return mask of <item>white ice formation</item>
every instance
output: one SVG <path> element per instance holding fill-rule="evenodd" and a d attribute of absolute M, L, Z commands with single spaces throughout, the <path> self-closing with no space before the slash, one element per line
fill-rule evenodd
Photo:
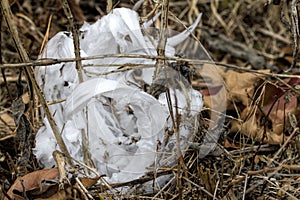
<path fill-rule="evenodd" d="M 79 83 L 75 63 L 71 62 L 39 67 L 37 71 L 38 82 L 44 93 L 47 101 L 52 102 L 57 100 L 66 99 L 65 102 L 57 103 L 49 106 L 71 156 L 84 162 L 84 156 L 82 140 L 86 138 L 91 158 L 99 174 L 105 174 L 109 183 L 124 182 L 139 178 L 149 171 L 153 171 L 155 168 L 171 166 L 176 160 L 176 139 L 175 134 L 168 134 L 173 128 L 165 90 L 155 98 L 141 89 L 142 84 L 151 85 L 154 72 L 154 67 L 108 74 L 98 75 L 119 69 L 121 66 L 108 66 L 108 64 L 121 64 L 125 66 L 131 63 L 145 65 L 155 64 L 155 60 L 140 58 L 109 57 L 101 59 L 82 60 L 84 82 Z M 132 10 L 118 7 L 92 25 L 85 23 L 80 30 L 80 52 L 82 57 L 110 54 L 127 54 L 156 55 L 157 38 L 150 34 L 146 34 L 149 21 L 140 27 L 138 14 Z M 173 106 L 173 112 L 175 116 L 175 95 L 177 100 L 178 113 L 181 117 L 179 133 L 180 137 L 180 147 L 183 153 L 188 147 L 188 142 L 193 139 L 196 114 L 201 110 L 203 104 L 201 94 L 187 85 L 186 90 L 176 86 L 169 88 Z M 47 118 L 44 118 L 44 126 L 39 129 L 36 138 L 35 154 L 40 163 L 47 167 L 55 165 L 52 154 L 55 149 L 59 149 Z M 40 58 L 75 58 L 72 35 L 67 32 L 60 32 L 50 40 Z M 181 34 L 169 38 L 166 47 L 167 56 L 174 57 L 176 45 L 184 41 L 199 23 L 200 15 L 194 24 Z"/>

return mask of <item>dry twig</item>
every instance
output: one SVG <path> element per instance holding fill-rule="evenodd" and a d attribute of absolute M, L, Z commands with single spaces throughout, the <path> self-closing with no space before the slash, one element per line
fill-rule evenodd
<path fill-rule="evenodd" d="M 70 155 L 64 142 L 61 136 L 57 126 L 50 111 L 46 101 L 40 89 L 34 76 L 33 70 L 32 67 L 25 67 L 24 69 L 28 78 L 28 84 L 32 84 L 33 87 L 42 105 L 46 115 L 48 119 L 53 132 L 59 146 L 62 152 L 67 156 L 67 160 L 70 165 L 72 165 L 72 161 L 70 159 Z M 16 25 L 15 24 L 13 18 L 12 12 L 11 12 L 8 0 L 2 0 L 1 2 L 1 6 L 3 14 L 3 16 L 8 26 L 15 43 L 16 47 L 23 62 L 30 62 L 30 60 L 20 40 Z"/>

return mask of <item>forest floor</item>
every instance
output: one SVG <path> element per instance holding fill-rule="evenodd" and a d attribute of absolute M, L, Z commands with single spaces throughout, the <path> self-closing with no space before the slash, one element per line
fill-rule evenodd
<path fill-rule="evenodd" d="M 57 177 L 57 171 L 43 171 L 31 154 L 29 166 L 21 166 L 20 161 L 20 140 L 16 139 L 18 131 L 34 136 L 43 124 L 39 111 L 38 104 L 30 104 L 31 100 L 26 91 L 22 91 L 28 83 L 24 71 L 24 59 L 16 47 L 5 17 L 2 17 L 1 32 L 1 41 L 0 112 L 0 198 L 7 198 L 12 194 L 12 190 L 19 190 L 17 196 L 21 199 L 32 199 L 45 197 L 45 199 L 67 198 L 72 199 L 89 199 L 90 195 L 96 199 L 119 199 L 123 198 L 150 199 L 300 199 L 300 147 L 299 124 L 300 114 L 298 105 L 299 85 L 298 41 L 299 37 L 298 12 L 296 1 L 277 0 L 186 0 L 186 1 L 169 1 L 169 28 L 180 32 L 195 21 L 199 13 L 203 14 L 199 25 L 194 32 L 194 36 L 201 42 L 213 61 L 218 74 L 222 79 L 222 89 L 217 85 L 210 87 L 208 82 L 203 85 L 196 75 L 192 79 L 192 86 L 204 95 L 204 108 L 199 114 L 201 126 L 194 142 L 201 143 L 204 134 L 212 134 L 215 130 L 219 136 L 215 146 L 207 156 L 201 158 L 198 147 L 191 146 L 180 163 L 164 172 L 174 174 L 176 178 L 158 191 L 142 194 L 120 194 L 106 189 L 98 182 L 88 178 L 85 186 L 88 190 L 78 189 L 78 194 L 74 194 L 73 186 L 61 191 L 58 187 L 42 186 L 44 179 Z M 22 45 L 25 49 L 31 63 L 36 61 L 48 40 L 61 31 L 70 31 L 71 27 L 64 11 L 63 1 L 51 0 L 40 1 L 16 0 L 9 3 Z M 80 27 L 84 22 L 93 23 L 107 14 L 107 10 L 120 7 L 132 8 L 137 1 L 107 1 L 69 0 L 70 7 L 73 14 L 76 27 Z M 145 0 L 137 11 L 141 16 L 150 18 L 162 8 L 156 6 L 160 1 Z M 34 173 L 24 178 L 24 184 L 14 185 L 19 171 L 26 167 L 26 173 Z M 18 115 L 14 105 L 20 98 L 23 102 L 24 110 Z M 35 144 L 25 144 L 31 153 Z M 213 120 L 213 112 L 221 114 Z M 32 130 L 28 134 L 27 126 L 32 126 Z M 215 128 L 209 123 L 215 119 Z M 215 74 L 206 75 L 214 80 Z M 31 187 L 27 188 L 26 181 L 30 181 Z M 140 182 L 127 183 L 131 186 Z M 20 122 L 24 115 L 26 120 Z M 50 186 L 58 186 L 56 182 Z M 22 122 L 25 127 L 21 130 Z"/>

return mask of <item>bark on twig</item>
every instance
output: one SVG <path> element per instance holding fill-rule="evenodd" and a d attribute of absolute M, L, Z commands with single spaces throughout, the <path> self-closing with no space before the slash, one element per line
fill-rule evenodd
<path fill-rule="evenodd" d="M 79 83 L 82 83 L 83 81 L 82 63 L 80 59 L 80 44 L 78 30 L 75 26 L 74 19 L 71 10 L 69 6 L 68 0 L 62 0 L 65 13 L 68 19 L 69 23 L 71 27 L 73 38 L 74 48 L 75 52 L 76 64 L 76 68 L 78 76 Z M 83 137 L 82 144 L 83 148 L 84 160 L 89 166 L 93 166 L 93 162 L 91 158 L 91 154 L 88 147 L 89 146 L 88 141 L 84 138 L 88 138 L 88 135 L 87 130 L 82 129 L 82 139 Z M 85 108 L 85 112 L 86 118 L 88 115 L 87 110 Z"/>
<path fill-rule="evenodd" d="M 73 37 L 74 48 L 75 52 L 75 56 L 76 58 L 80 58 L 80 50 L 79 37 L 77 28 L 75 27 L 74 20 L 71 10 L 69 6 L 69 4 L 67 0 L 62 0 L 63 6 L 64 11 L 67 17 L 69 24 L 70 24 Z M 79 83 L 83 82 L 83 77 L 82 73 L 81 60 L 76 60 L 76 68 L 77 70 Z"/>
<path fill-rule="evenodd" d="M 158 43 L 157 52 L 158 56 L 165 56 L 165 48 L 167 40 L 167 36 L 168 20 L 169 4 L 169 0 L 162 0 L 162 10 L 161 21 L 160 34 Z M 153 79 L 154 81 L 156 77 L 157 77 L 160 71 L 160 70 L 165 63 L 167 61 L 159 59 L 157 62 L 157 67 L 156 67 Z"/>
<path fill-rule="evenodd" d="M 68 164 L 72 165 L 72 162 L 70 158 L 70 155 L 64 142 L 61 136 L 58 128 L 53 118 L 46 101 L 40 89 L 34 76 L 33 68 L 31 67 L 24 67 L 24 69 L 28 78 L 28 80 L 32 85 L 38 97 L 38 98 L 42 105 L 48 120 L 58 144 L 61 150 L 67 157 Z M 12 12 L 11 12 L 8 0 L 1 0 L 1 5 L 3 16 L 8 26 L 10 32 L 12 36 L 17 50 L 21 58 L 22 62 L 30 62 L 30 60 L 28 56 L 24 47 L 23 47 L 21 42 L 19 36 L 15 22 L 14 23 Z"/>

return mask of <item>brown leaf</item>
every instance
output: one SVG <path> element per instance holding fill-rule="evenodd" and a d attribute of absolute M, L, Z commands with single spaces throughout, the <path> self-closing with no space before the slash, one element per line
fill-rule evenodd
<path fill-rule="evenodd" d="M 226 148 L 240 149 L 242 147 L 240 146 L 235 144 L 226 139 L 225 140 L 223 146 Z"/>
<path fill-rule="evenodd" d="M 0 121 L 1 133 L 2 131 L 1 136 L 4 133 L 11 132 L 12 132 L 12 131 L 15 127 L 15 123 L 13 118 L 10 114 L 6 113 L 1 113 L 0 116 L 1 120 Z M 3 131 L 6 130 L 8 131 Z"/>
<path fill-rule="evenodd" d="M 45 169 L 33 172 L 26 175 L 22 177 L 17 178 L 15 182 L 11 187 L 7 193 L 10 197 L 11 198 L 17 200 L 22 200 L 26 199 L 19 195 L 17 194 L 22 194 L 23 192 L 23 188 L 21 182 L 21 180 L 26 191 L 34 191 L 32 190 L 44 192 L 45 188 L 43 188 L 43 181 L 48 180 L 58 179 L 59 177 L 59 173 L 57 168 L 53 168 L 51 169 Z M 7 200 L 7 199 L 8 198 L 4 199 Z"/>
<path fill-rule="evenodd" d="M 202 68 L 206 70 L 201 72 L 201 76 L 207 76 L 211 78 L 211 83 L 205 82 L 200 91 L 204 96 L 204 104 L 208 107 L 219 111 L 220 112 L 224 111 L 224 110 L 217 109 L 223 107 L 224 101 L 227 106 L 226 109 L 234 109 L 233 102 L 237 103 L 241 103 L 245 107 L 251 104 L 251 100 L 248 96 L 253 96 L 254 89 L 257 83 L 266 76 L 262 74 L 257 74 L 246 72 L 242 73 L 231 70 L 225 72 L 224 68 L 215 65 L 205 64 Z M 269 72 L 269 70 L 259 70 L 259 72 Z M 196 83 L 193 84 L 194 88 L 197 83 L 195 82 Z M 226 85 L 226 87 L 223 86 Z"/>
<path fill-rule="evenodd" d="M 221 96 L 219 91 L 215 96 L 219 95 L 215 102 L 212 101 L 210 96 L 208 100 L 204 95 L 205 104 L 212 109 L 213 104 L 216 104 L 216 101 L 221 101 L 226 98 L 227 105 L 226 109 L 229 110 L 235 109 L 234 105 L 237 105 L 240 118 L 243 122 L 236 121 L 232 121 L 231 126 L 232 124 L 231 132 L 240 132 L 248 136 L 257 141 L 266 142 L 272 144 L 280 144 L 284 139 L 283 131 L 288 129 L 290 124 L 287 119 L 287 115 L 288 113 L 296 115 L 300 113 L 297 108 L 298 103 L 297 98 L 293 93 L 288 85 L 295 88 L 300 84 L 300 80 L 296 78 L 287 79 L 285 84 L 274 82 L 264 82 L 265 74 L 250 73 L 246 72 L 242 73 L 231 70 L 226 71 L 218 70 L 218 72 L 224 79 L 226 86 L 226 95 Z M 260 72 L 269 72 L 269 70 L 260 70 Z"/>
<path fill-rule="evenodd" d="M 101 177 L 96 178 L 98 177 L 94 178 L 88 178 L 82 177 L 84 178 L 79 178 L 81 182 L 86 189 L 88 189 L 92 186 L 97 183 L 97 182 L 100 178 Z"/>
<path fill-rule="evenodd" d="M 15 124 L 14 125 L 14 120 L 11 115 L 10 115 L 6 113 L 1 113 L 0 116 L 2 120 L 0 121 L 0 125 L 4 125 L 3 126 L 7 124 L 8 125 L 14 126 Z"/>
<path fill-rule="evenodd" d="M 241 114 L 241 119 L 245 122 L 241 123 L 236 121 L 232 122 L 232 127 L 231 131 L 239 131 L 257 141 L 264 142 L 271 144 L 279 144 L 283 142 L 286 137 L 283 132 L 289 128 L 290 124 L 288 120 L 288 113 L 293 114 L 297 116 L 299 113 L 297 106 L 298 105 L 297 98 L 285 84 L 281 84 L 275 83 L 268 82 L 258 85 L 256 91 L 256 96 L 255 94 L 252 101 L 256 103 L 247 107 L 243 110 Z M 298 85 L 298 80 L 291 79 L 286 81 L 292 86 Z"/>
<path fill-rule="evenodd" d="M 293 49 L 291 45 L 284 47 L 281 49 L 280 55 L 276 58 L 275 63 L 276 61 L 276 66 L 280 67 L 279 68 L 279 69 L 284 70 L 288 70 L 290 67 L 293 61 Z"/>
<path fill-rule="evenodd" d="M 242 73 L 231 70 L 229 70 L 229 71 L 223 74 L 222 75 L 228 89 L 227 94 L 227 105 L 228 105 L 227 109 L 233 109 L 233 100 L 237 105 L 237 103 L 241 103 L 242 105 L 246 107 L 250 105 L 252 100 L 248 97 L 252 97 L 257 83 L 265 77 L 265 75 L 261 74 L 257 74 L 246 72 Z M 259 70 L 259 72 L 269 72 L 269 70 Z"/>

